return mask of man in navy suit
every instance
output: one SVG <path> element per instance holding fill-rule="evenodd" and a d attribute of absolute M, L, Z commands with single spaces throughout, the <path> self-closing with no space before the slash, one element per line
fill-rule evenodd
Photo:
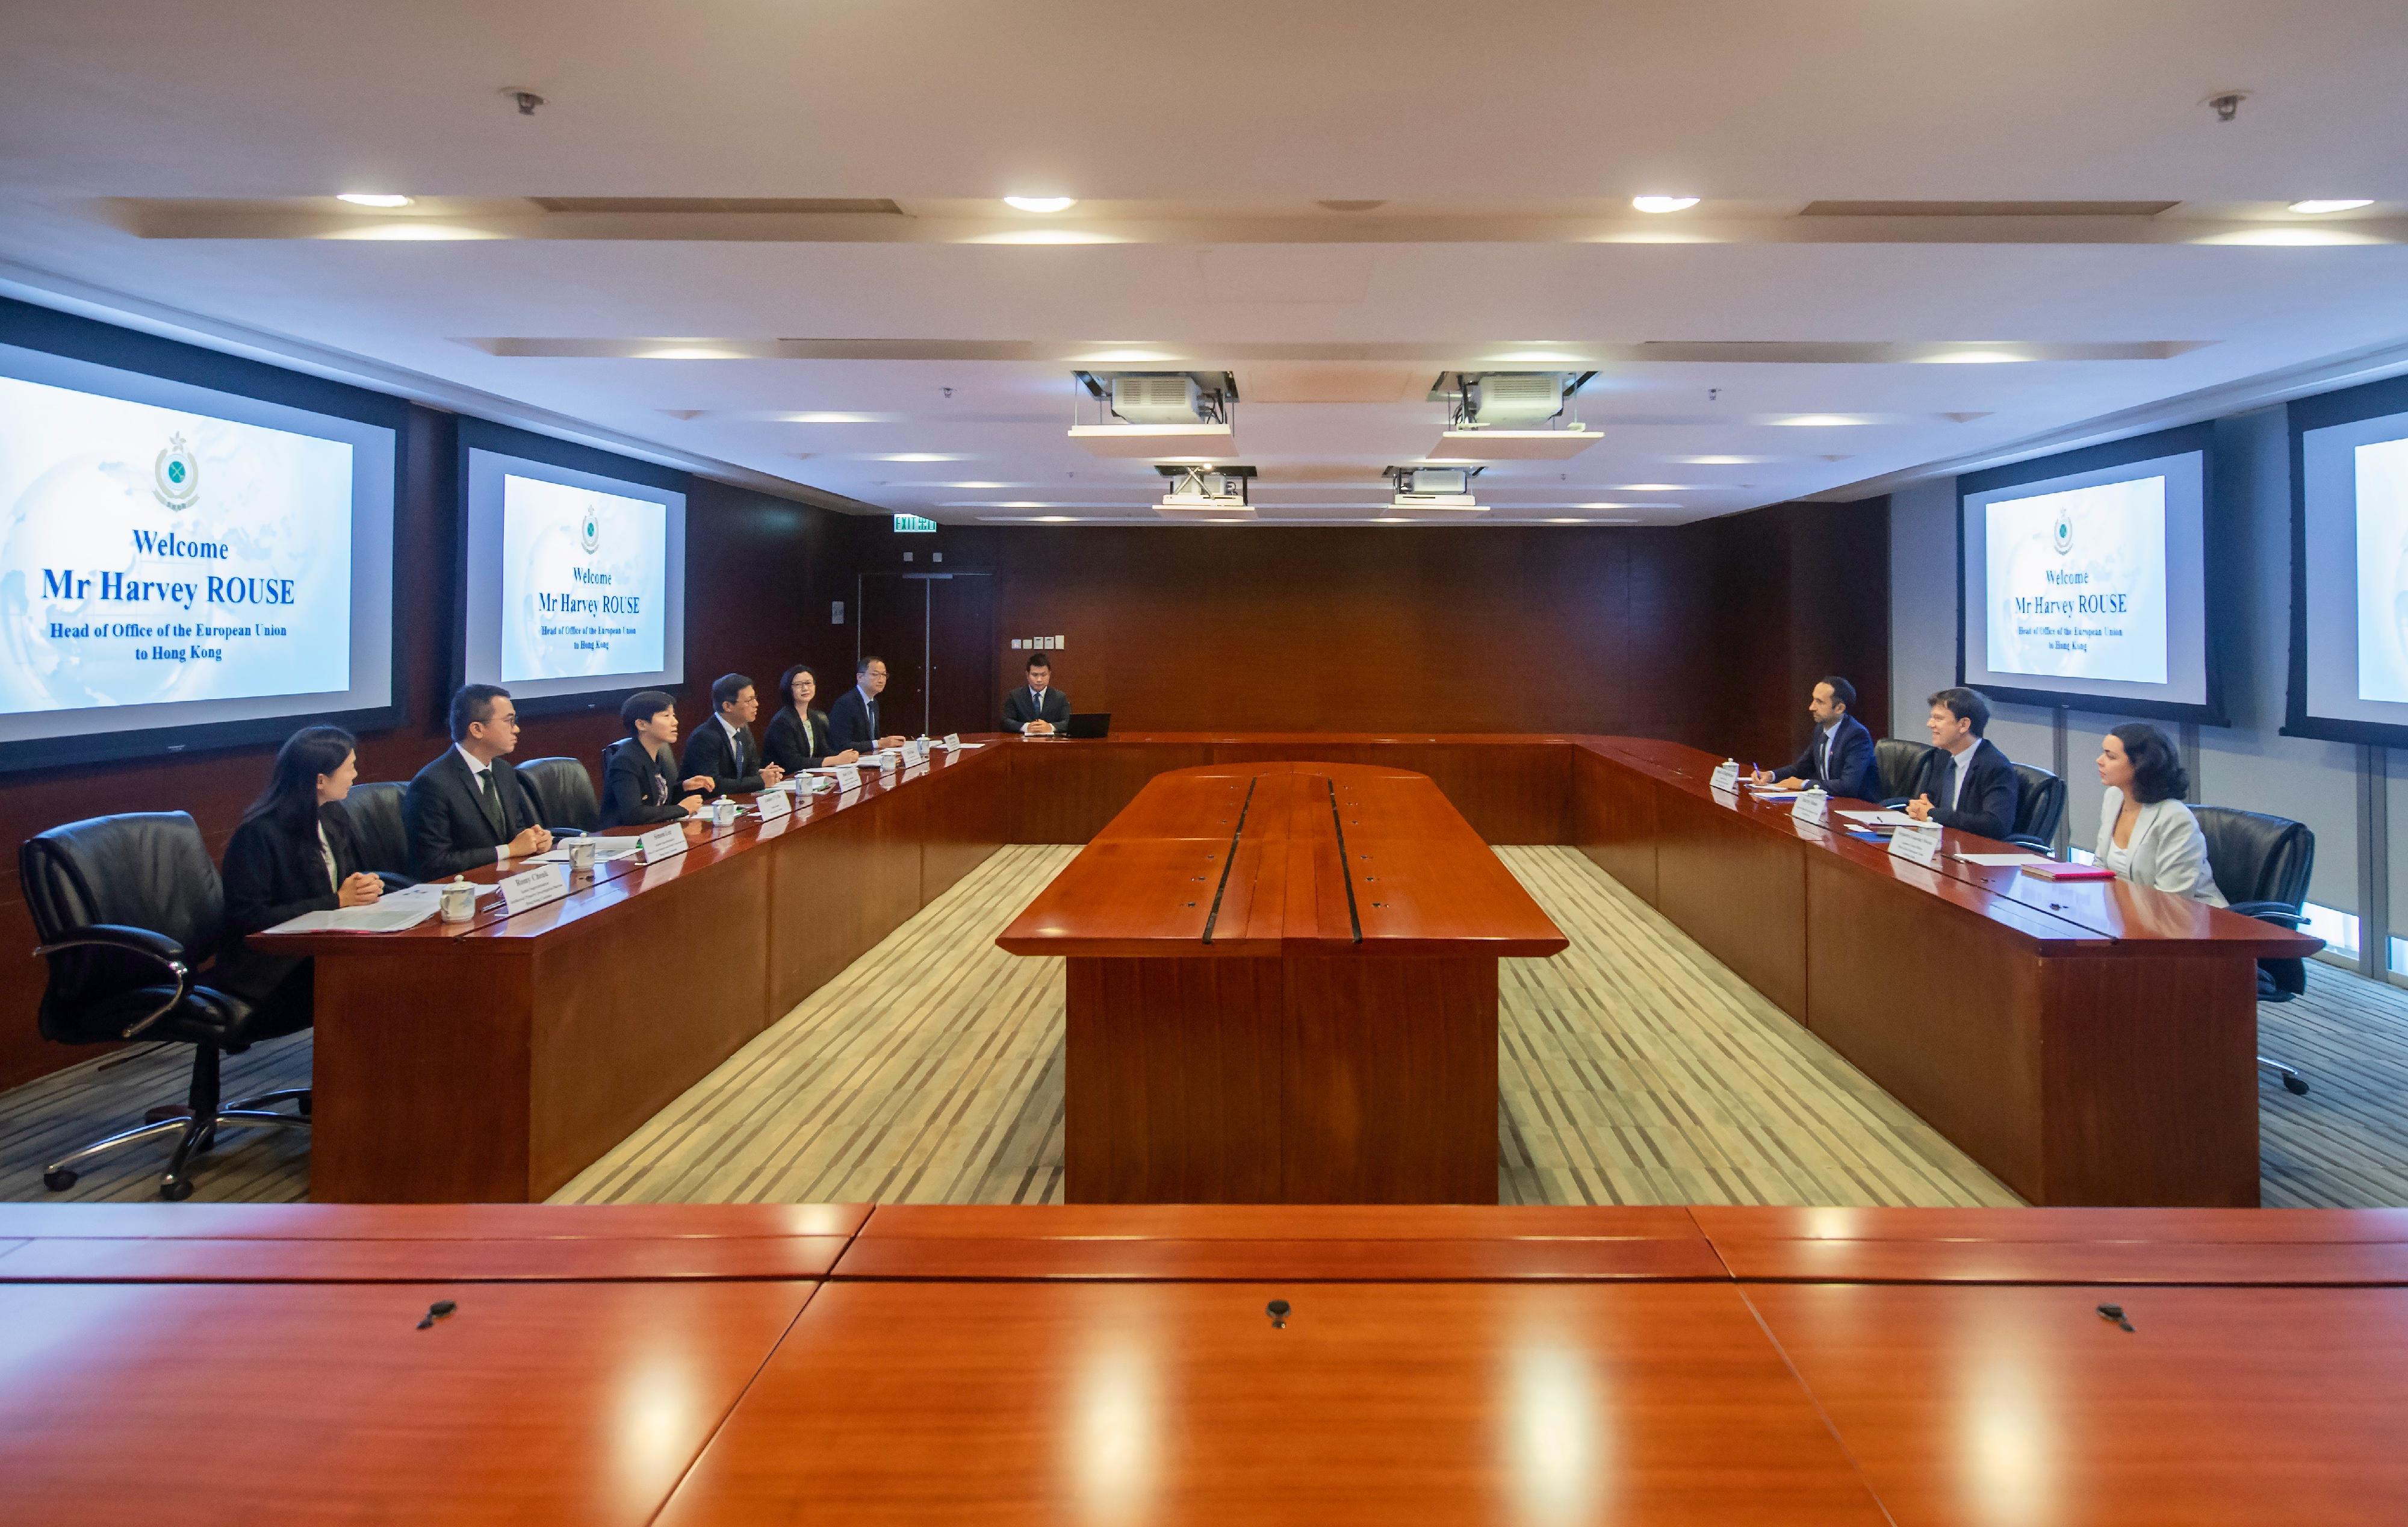
<path fill-rule="evenodd" d="M 1818 786 L 1838 797 L 1872 800 L 1881 799 L 1873 742 L 1868 729 L 1850 713 L 1857 698 L 1854 685 L 1843 677 L 1832 675 L 1815 684 L 1808 712 L 1816 730 L 1802 756 L 1778 771 L 1758 771 L 1758 780 L 1777 780 L 1783 789 Z"/>
<path fill-rule="evenodd" d="M 1050 659 L 1044 651 L 1032 652 L 1025 662 L 1026 684 L 1010 692 L 1005 702 L 1002 724 L 1004 730 L 1036 735 L 1049 735 L 1066 728 L 1071 710 L 1066 694 L 1051 687 Z"/>
<path fill-rule="evenodd" d="M 2020 790 L 2012 765 L 2002 751 L 1983 737 L 1990 713 L 1986 699 L 1969 687 L 1951 687 L 1930 695 L 1927 726 L 1935 745 L 1918 769 L 1905 810 L 1914 818 L 1988 838 L 2002 839 L 2015 829 Z"/>
<path fill-rule="evenodd" d="M 900 746 L 905 740 L 901 735 L 884 735 L 880 732 L 879 698 L 888 681 L 888 670 L 882 659 L 873 655 L 863 657 L 857 664 L 855 687 L 837 699 L 829 712 L 829 730 L 834 749 L 870 753 Z"/>

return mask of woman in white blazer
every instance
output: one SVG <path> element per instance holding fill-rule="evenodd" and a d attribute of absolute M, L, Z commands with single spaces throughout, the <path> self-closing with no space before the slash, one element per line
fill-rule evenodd
<path fill-rule="evenodd" d="M 2228 903 L 2214 883 L 2203 833 L 2182 799 L 2189 785 L 2172 743 L 2153 725 L 2131 723 L 2116 727 L 2105 736 L 2096 765 L 2105 791 L 2095 851 L 2098 860 L 2125 880 L 2222 907 Z"/>

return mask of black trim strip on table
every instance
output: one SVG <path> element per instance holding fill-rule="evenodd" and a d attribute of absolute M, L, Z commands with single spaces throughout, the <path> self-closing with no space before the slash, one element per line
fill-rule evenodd
<path fill-rule="evenodd" d="M 1211 944 L 1226 885 L 1233 867 L 1239 843 L 1251 805 L 1251 801 L 1260 776 L 1250 779 L 1245 800 L 1241 802 L 1240 814 L 1231 835 L 1220 881 L 1216 886 L 1201 941 L 1206 946 Z"/>
<path fill-rule="evenodd" d="M 1350 862 L 1336 796 L 1334 779 L 1326 781 L 1328 786 L 1333 827 L 1336 833 L 1341 875 L 1346 890 L 1354 943 L 1359 944 L 1363 940 Z"/>

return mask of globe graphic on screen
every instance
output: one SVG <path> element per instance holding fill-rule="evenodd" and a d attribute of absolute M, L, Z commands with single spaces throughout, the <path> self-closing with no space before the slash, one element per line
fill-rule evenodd
<path fill-rule="evenodd" d="M 134 651 L 150 647 L 147 641 L 93 636 L 59 640 L 50 635 L 50 623 L 92 627 L 132 621 L 150 627 L 192 619 L 192 613 L 171 605 L 45 599 L 41 581 L 46 568 L 94 580 L 102 571 L 133 572 L 136 563 L 131 530 L 154 526 L 162 514 L 156 503 L 146 503 L 150 475 L 147 463 L 137 468 L 103 456 L 89 455 L 60 463 L 38 478 L 8 507 L 0 542 L 7 573 L 0 581 L 0 627 L 10 661 L 0 667 L 0 707 L 11 712 L 145 703 L 182 698 L 178 687 L 187 670 L 180 664 L 133 662 Z M 162 575 L 186 582 L 197 575 L 179 571 Z"/>

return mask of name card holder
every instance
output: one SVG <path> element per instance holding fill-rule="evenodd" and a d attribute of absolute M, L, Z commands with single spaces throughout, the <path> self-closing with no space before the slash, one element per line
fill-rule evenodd
<path fill-rule="evenodd" d="M 668 824 L 643 833 L 638 840 L 639 863 L 649 865 L 686 853 L 689 845 L 682 828 L 676 824 Z"/>
<path fill-rule="evenodd" d="M 761 791 L 755 798 L 755 806 L 764 822 L 789 815 L 793 810 L 793 798 L 784 788 Z"/>
<path fill-rule="evenodd" d="M 929 744 L 925 739 L 912 741 L 907 743 L 905 753 L 905 762 L 907 766 L 925 765 L 929 760 Z"/>
<path fill-rule="evenodd" d="M 1941 853 L 1942 830 L 1937 824 L 1920 824 L 1912 826 L 1900 826 L 1896 828 L 1888 843 L 1888 854 L 1928 868 L 1935 867 Z"/>
<path fill-rule="evenodd" d="M 1735 760 L 1727 759 L 1713 771 L 1710 778 L 1710 788 L 1718 792 L 1730 793 L 1736 791 L 1740 768 Z"/>
<path fill-rule="evenodd" d="M 859 791 L 862 785 L 862 776 L 858 765 L 837 766 L 835 776 L 839 793 Z"/>
<path fill-rule="evenodd" d="M 568 872 L 566 865 L 543 864 L 500 880 L 498 886 L 508 915 L 515 915 L 529 908 L 561 899 L 569 893 Z"/>
<path fill-rule="evenodd" d="M 956 734 L 946 734 L 941 741 L 941 744 L 949 753 L 958 751 L 961 746 L 960 735 Z"/>
<path fill-rule="evenodd" d="M 1829 806 L 1829 795 L 1822 789 L 1810 789 L 1799 794 L 1793 802 L 1792 814 L 1794 819 L 1800 822 L 1817 825 L 1827 824 Z"/>

